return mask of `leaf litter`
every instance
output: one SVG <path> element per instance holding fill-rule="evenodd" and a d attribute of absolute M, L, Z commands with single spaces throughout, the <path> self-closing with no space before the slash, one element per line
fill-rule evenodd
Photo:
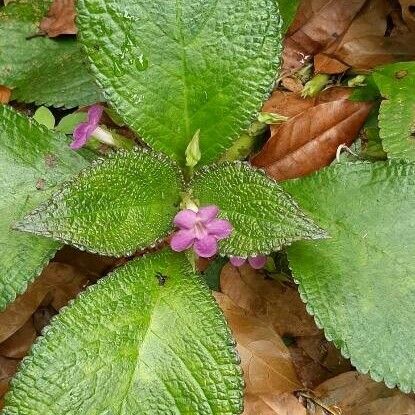
<path fill-rule="evenodd" d="M 332 163 L 340 145 L 352 146 L 373 109 L 373 102 L 350 100 L 354 88 L 345 86 L 343 79 L 349 75 L 364 73 L 380 64 L 415 59 L 415 2 L 411 0 L 303 0 L 285 38 L 284 61 L 280 84 L 263 107 L 263 111 L 288 117 L 288 121 L 270 126 L 269 139 L 251 161 L 279 181 L 304 176 Z M 293 283 L 272 278 L 262 271 L 254 271 L 248 266 L 237 269 L 228 264 L 218 268 L 221 292 L 215 292 L 215 296 L 227 319 L 237 342 L 246 384 L 244 415 L 415 415 L 415 402 L 412 396 L 403 394 L 354 371 L 352 366 L 324 336 L 308 313 Z M 36 282 L 0 315 L 0 409 L 11 378 L 33 342 L 54 315 L 87 286 L 103 276 L 116 265 L 116 261 L 64 248 Z M 50 37 L 76 34 L 74 0 L 55 0 L 40 25 L 40 31 Z M 312 78 L 314 72 L 332 75 L 328 87 L 314 97 L 302 97 L 301 92 L 305 83 Z M 0 101 L 5 104 L 10 100 L 11 90 L 0 86 Z"/>

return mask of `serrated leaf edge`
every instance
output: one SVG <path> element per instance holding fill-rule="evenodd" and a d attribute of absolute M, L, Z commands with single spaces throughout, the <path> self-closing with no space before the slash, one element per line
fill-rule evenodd
<path fill-rule="evenodd" d="M 288 266 L 292 273 L 293 279 L 297 285 L 301 299 L 306 306 L 306 310 L 313 318 L 318 328 L 323 330 L 324 335 L 326 339 L 334 344 L 336 348 L 340 350 L 341 354 L 344 358 L 349 359 L 351 363 L 360 373 L 369 375 L 375 382 L 382 382 L 390 389 L 397 387 L 404 393 L 408 393 L 415 392 L 415 381 L 412 385 L 400 384 L 395 380 L 391 379 L 387 374 L 382 375 L 381 377 L 374 375 L 372 369 L 357 362 L 350 354 L 347 348 L 347 341 L 343 339 L 337 339 L 331 336 L 328 332 L 311 302 L 309 300 L 306 289 L 301 283 L 300 279 L 297 278 L 292 265 L 288 254 L 289 263 Z M 415 163 L 400 159 L 383 162 L 381 161 L 374 163 L 367 161 L 361 161 L 347 162 L 340 164 L 336 164 L 323 169 L 340 169 L 346 165 L 361 165 L 384 164 L 389 166 L 396 165 L 415 165 Z M 315 175 L 319 173 L 317 172 L 312 174 Z M 297 181 L 302 179 L 293 179 Z"/>
<path fill-rule="evenodd" d="M 75 247 L 82 251 L 107 256 L 118 258 L 131 256 L 137 252 L 147 249 L 154 249 L 164 241 L 173 231 L 173 218 L 172 216 L 171 228 L 166 230 L 165 234 L 156 239 L 150 243 L 143 246 L 139 245 L 133 250 L 120 253 L 115 253 L 107 250 L 91 249 L 81 244 L 75 243 L 63 238 L 53 236 L 48 232 L 41 232 L 31 229 L 27 226 L 31 221 L 31 217 L 35 216 L 53 203 L 55 199 L 63 196 L 68 190 L 68 188 L 80 178 L 90 173 L 108 160 L 115 159 L 125 156 L 134 152 L 138 154 L 148 154 L 169 166 L 173 167 L 183 189 L 185 181 L 181 170 L 175 161 L 164 154 L 160 152 L 156 152 L 150 149 L 142 147 L 135 147 L 130 150 L 121 149 L 111 153 L 105 158 L 101 157 L 95 160 L 87 167 L 67 181 L 60 185 L 60 189 L 52 194 L 50 199 L 33 210 L 20 221 L 16 223 L 12 228 L 16 230 L 50 238 L 61 243 Z"/>
<path fill-rule="evenodd" d="M 67 305 L 62 307 L 57 314 L 52 317 L 48 325 L 43 328 L 40 335 L 35 340 L 28 354 L 22 360 L 19 364 L 17 373 L 12 377 L 9 390 L 5 396 L 5 408 L 7 408 L 8 395 L 12 393 L 14 385 L 19 381 L 20 373 L 27 365 L 31 364 L 38 350 L 49 337 L 54 335 L 55 332 L 60 330 L 60 319 L 73 307 L 83 300 L 83 298 L 88 296 L 105 284 L 111 279 L 116 278 L 119 270 L 134 263 L 145 259 L 150 256 L 154 255 L 154 253 L 146 253 L 140 257 L 132 260 L 125 264 L 119 266 L 94 284 L 87 287 L 73 299 L 71 299 Z M 237 343 L 232 335 L 231 329 L 223 312 L 220 308 L 207 284 L 199 274 L 189 271 L 185 271 L 186 277 L 197 279 L 202 289 L 209 296 L 211 300 L 210 304 L 219 324 L 223 329 L 227 338 L 228 351 L 232 355 L 234 364 L 239 374 L 239 395 L 241 404 L 238 412 L 232 415 L 240 415 L 243 411 L 243 400 L 245 383 L 243 379 L 243 372 L 240 365 L 241 359 L 236 347 Z"/>
<path fill-rule="evenodd" d="M 284 190 L 278 181 L 268 175 L 263 169 L 254 167 L 248 161 L 226 161 L 204 166 L 197 170 L 191 180 L 188 186 L 188 191 L 192 192 L 193 182 L 203 175 L 216 171 L 222 167 L 235 166 L 242 171 L 258 173 L 267 179 L 267 187 L 272 190 L 275 190 L 275 187 L 279 188 L 290 200 L 296 210 L 297 209 L 303 220 L 312 225 L 316 232 L 315 236 L 309 237 L 301 237 L 295 238 L 285 245 L 276 245 L 264 252 L 246 252 L 246 257 L 264 255 L 269 255 L 274 252 L 281 250 L 284 246 L 288 246 L 297 241 L 306 240 L 317 240 L 330 238 L 329 234 L 315 222 L 312 218 L 305 214 L 303 210 L 292 196 Z M 223 257 L 235 256 L 237 254 L 219 249 L 219 255 Z"/>
<path fill-rule="evenodd" d="M 112 92 L 108 92 L 100 78 L 101 74 L 97 67 L 88 53 L 87 48 L 84 43 L 82 31 L 80 29 L 78 36 L 79 41 L 89 64 L 90 71 L 95 78 L 95 82 L 102 94 L 105 100 L 122 120 L 129 126 L 130 120 L 123 116 L 118 109 L 124 100 L 116 93 Z M 279 42 L 279 50 L 269 57 L 275 72 L 272 80 L 270 80 L 269 85 L 265 86 L 258 90 L 262 97 L 260 101 L 263 103 L 270 97 L 278 80 L 277 77 L 281 62 L 280 53 L 281 55 L 283 35 L 282 33 L 283 21 L 279 6 L 277 1 L 272 1 L 275 11 L 275 19 L 279 21 L 276 30 Z M 205 165 L 218 161 L 223 154 L 232 147 L 235 141 L 248 127 L 257 117 L 261 110 L 262 104 L 254 113 L 246 117 L 246 126 L 241 126 L 233 130 L 233 136 L 229 136 L 228 145 L 221 145 L 221 151 L 218 151 L 216 157 L 210 157 L 208 160 L 202 161 Z M 146 144 L 150 146 L 154 151 L 161 152 L 153 148 L 155 142 L 157 146 L 157 138 L 150 137 L 146 134 L 146 130 L 141 127 L 141 129 L 134 129 L 135 133 L 139 135 Z M 81 14 L 77 6 L 76 24 L 79 28 L 79 16 Z M 168 156 L 178 162 L 176 156 Z"/>

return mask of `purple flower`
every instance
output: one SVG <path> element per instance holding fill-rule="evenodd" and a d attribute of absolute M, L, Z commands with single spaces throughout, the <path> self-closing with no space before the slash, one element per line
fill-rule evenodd
<path fill-rule="evenodd" d="M 94 105 L 89 108 L 88 113 L 88 118 L 87 122 L 80 123 L 74 130 L 73 135 L 74 139 L 70 146 L 73 149 L 78 149 L 84 146 L 90 137 L 97 128 L 103 112 L 103 107 L 99 105 Z"/>
<path fill-rule="evenodd" d="M 217 218 L 220 209 L 214 205 L 210 205 L 199 209 L 197 212 L 187 209 L 181 211 L 174 217 L 174 224 L 180 229 L 172 236 L 170 244 L 172 249 L 177 252 L 180 252 L 190 248 L 192 246 L 198 257 L 209 258 L 215 255 L 218 251 L 217 241 L 227 238 L 231 233 L 233 229 L 229 221 Z"/>
<path fill-rule="evenodd" d="M 255 257 L 250 257 L 247 259 L 250 266 L 254 269 L 261 269 L 265 266 L 267 261 L 267 257 L 265 256 L 253 256 Z M 233 266 L 238 267 L 239 267 L 246 263 L 246 259 L 241 257 L 230 257 L 230 261 Z"/>

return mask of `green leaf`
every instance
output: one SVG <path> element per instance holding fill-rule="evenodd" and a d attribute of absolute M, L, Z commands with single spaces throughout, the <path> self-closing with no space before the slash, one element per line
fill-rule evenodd
<path fill-rule="evenodd" d="M 232 163 L 228 162 L 210 167 L 205 167 L 196 174 L 191 185 L 194 197 L 203 205 L 216 204 L 220 209 L 220 216 L 229 220 L 234 229 L 230 237 L 219 244 L 221 255 L 246 257 L 261 254 L 267 254 L 300 239 L 314 239 L 326 236 L 325 232 L 314 224 L 312 220 L 305 216 L 293 199 L 283 191 L 279 184 L 266 176 L 261 170 L 257 170 L 251 167 L 246 163 L 236 162 Z"/>
<path fill-rule="evenodd" d="M 0 183 L 0 310 L 4 309 L 17 295 L 23 293 L 30 282 L 39 275 L 43 267 L 54 254 L 60 245 L 51 240 L 17 232 L 10 228 L 13 224 L 37 205 L 47 199 L 56 186 L 88 164 L 81 156 L 70 149 L 63 136 L 56 135 L 34 121 L 23 116 L 6 106 L 0 106 Z"/>
<path fill-rule="evenodd" d="M 278 0 L 279 5 L 283 23 L 282 29 L 282 33 L 285 34 L 295 17 L 300 1 L 298 0 Z"/>
<path fill-rule="evenodd" d="M 42 125 L 49 129 L 53 129 L 55 125 L 55 120 L 54 116 L 50 110 L 46 107 L 43 106 L 38 108 L 35 112 L 33 116 L 33 119 Z"/>
<path fill-rule="evenodd" d="M 46 14 L 50 1 L 36 0 L 31 1 L 17 0 L 0 9 L 0 83 L 14 89 L 12 99 L 24 102 L 34 102 L 39 105 L 72 107 L 94 103 L 102 100 L 99 90 L 88 71 L 78 43 L 75 39 L 69 38 L 58 40 L 53 40 L 43 36 L 36 36 L 39 30 L 38 26 L 42 18 Z"/>
<path fill-rule="evenodd" d="M 67 183 L 45 203 L 40 206 L 18 223 L 17 229 L 49 237 L 89 251 L 105 255 L 122 256 L 131 254 L 156 243 L 171 231 L 173 218 L 178 209 L 182 187 L 182 180 L 181 172 L 173 162 L 165 156 L 142 149 L 112 153 L 108 158 L 99 160 L 71 181 Z"/>
<path fill-rule="evenodd" d="M 415 333 L 412 322 L 415 318 L 415 261 L 414 257 L 415 235 L 415 165 L 393 162 L 389 164 L 381 162 L 346 164 L 328 168 L 308 178 L 287 182 L 283 185 L 319 223 L 329 231 L 331 239 L 323 241 L 308 241 L 294 243 L 287 251 L 294 276 L 299 282 L 303 299 L 308 303 L 308 311 L 314 315 L 319 326 L 324 328 L 327 338 L 333 341 L 361 372 L 370 374 L 376 381 L 384 380 L 389 387 L 398 385 L 405 393 L 415 389 L 415 369 L 412 352 L 415 348 Z"/>
<path fill-rule="evenodd" d="M 206 269 L 201 273 L 206 282 L 209 288 L 214 291 L 220 291 L 220 275 L 223 268 L 228 262 L 228 259 L 223 257 L 218 256 L 211 262 L 209 264 Z"/>
<path fill-rule="evenodd" d="M 205 164 L 218 158 L 247 127 L 269 92 L 275 79 L 281 49 L 280 18 L 275 0 L 247 0 L 242 3 L 232 0 L 204 0 L 167 2 L 163 0 L 79 0 L 78 4 L 78 25 L 80 33 L 98 80 L 106 92 L 106 97 L 129 126 L 138 133 L 152 147 L 178 160 L 181 165 L 185 165 L 185 149 L 195 133 L 200 129 L 201 164 Z"/>
<path fill-rule="evenodd" d="M 402 159 L 410 161 L 415 161 L 415 97 L 414 93 L 415 87 L 415 62 L 407 62 L 388 65 L 375 71 L 373 77 L 382 95 L 385 99 L 381 105 L 379 117 L 380 136 L 382 140 L 383 146 L 390 159 Z"/>
<path fill-rule="evenodd" d="M 201 279 L 194 274 L 184 255 L 165 251 L 130 262 L 91 288 L 54 319 L 50 328 L 33 348 L 30 356 L 24 362 L 12 384 L 12 389 L 6 399 L 3 415 L 99 415 L 138 414 L 165 415 L 169 414 L 228 415 L 241 413 L 243 383 L 234 344 L 221 312 Z M 158 283 L 157 272 L 167 277 L 163 286 Z"/>
<path fill-rule="evenodd" d="M 379 109 L 379 105 L 375 105 L 366 121 L 362 131 L 362 149 L 361 156 L 365 159 L 372 161 L 383 161 L 387 160 L 387 156 L 384 150 L 382 145 L 382 141 L 380 137 L 380 131 L 378 123 Z"/>
<path fill-rule="evenodd" d="M 65 134 L 72 134 L 75 128 L 78 124 L 86 121 L 87 119 L 87 113 L 85 112 L 74 112 L 74 113 L 67 115 L 63 117 L 55 128 L 56 130 Z"/>

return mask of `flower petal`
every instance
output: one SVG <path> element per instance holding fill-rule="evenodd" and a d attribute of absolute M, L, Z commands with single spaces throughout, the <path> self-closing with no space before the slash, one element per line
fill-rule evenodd
<path fill-rule="evenodd" d="M 197 240 L 194 244 L 194 249 L 196 253 L 199 257 L 205 258 L 209 258 L 213 256 L 218 252 L 217 241 L 215 237 L 209 235 L 204 238 L 200 240 Z"/>
<path fill-rule="evenodd" d="M 89 108 L 88 113 L 88 124 L 93 125 L 95 130 L 96 126 L 97 127 L 100 120 L 102 116 L 103 111 L 103 107 L 99 105 L 94 105 Z"/>
<path fill-rule="evenodd" d="M 181 252 L 191 247 L 194 241 L 194 234 L 192 230 L 180 230 L 173 235 L 170 242 L 170 245 L 173 251 L 177 252 Z"/>
<path fill-rule="evenodd" d="M 95 128 L 91 127 L 88 123 L 80 123 L 74 130 L 73 135 L 74 139 L 70 146 L 73 149 L 78 149 L 84 146 Z"/>
<path fill-rule="evenodd" d="M 267 257 L 265 256 L 255 256 L 257 257 L 252 257 L 248 258 L 248 261 L 252 268 L 255 269 L 261 269 L 265 266 L 267 261 Z"/>
<path fill-rule="evenodd" d="M 195 225 L 197 218 L 197 213 L 189 209 L 185 209 L 177 213 L 173 221 L 175 225 L 176 226 L 180 228 L 186 229 L 190 229 Z"/>
<path fill-rule="evenodd" d="M 231 224 L 228 220 L 220 219 L 214 219 L 205 224 L 207 230 L 209 234 L 216 237 L 216 239 L 220 240 L 229 237 L 233 230 L 233 228 Z"/>
<path fill-rule="evenodd" d="M 243 265 L 246 261 L 246 259 L 241 257 L 230 257 L 230 263 L 235 267 L 239 267 Z"/>
<path fill-rule="evenodd" d="M 205 223 L 212 220 L 212 219 L 216 218 L 219 212 L 219 208 L 215 205 L 209 205 L 199 209 L 198 214 L 198 215 L 201 220 L 201 221 Z"/>

